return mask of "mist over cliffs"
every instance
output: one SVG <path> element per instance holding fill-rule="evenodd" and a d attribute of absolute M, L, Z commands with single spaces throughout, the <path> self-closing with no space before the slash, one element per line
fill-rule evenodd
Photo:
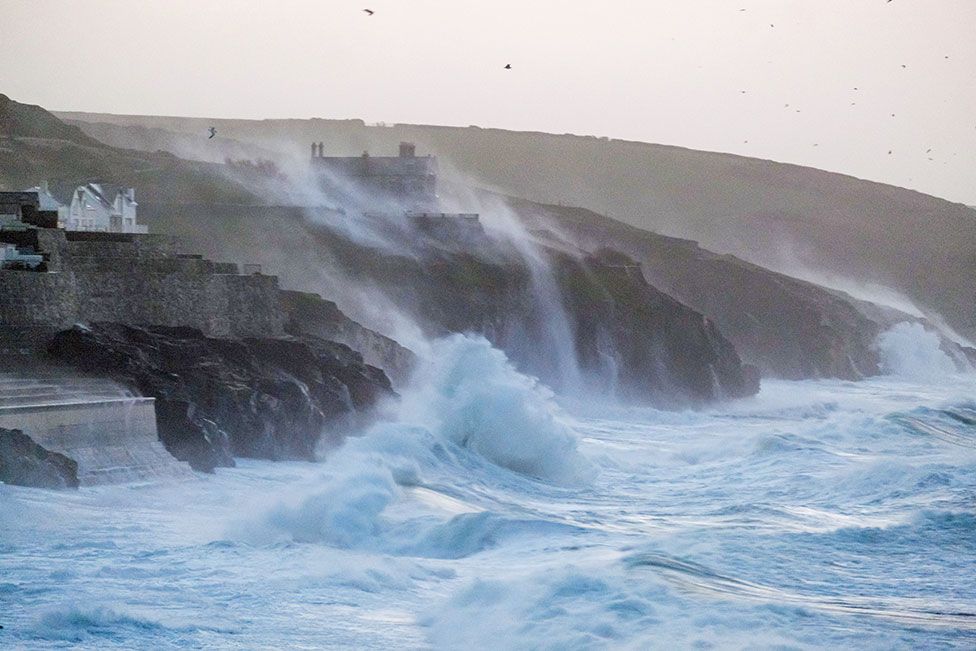
<path fill-rule="evenodd" d="M 523 370 L 564 391 L 574 387 L 663 406 L 694 405 L 756 391 L 757 374 L 790 379 L 829 377 L 858 379 L 882 372 L 875 338 L 887 327 L 922 315 L 868 302 L 729 255 L 712 252 L 694 241 L 653 233 L 587 210 L 516 198 L 510 194 L 558 195 L 580 174 L 572 192 L 586 192 L 590 205 L 615 194 L 616 181 L 605 175 L 630 159 L 624 154 L 597 177 L 576 167 L 589 160 L 575 149 L 596 139 L 417 127 L 372 128 L 353 121 L 212 121 L 224 135 L 210 143 L 196 132 L 204 122 L 194 119 L 73 115 L 73 126 L 44 130 L 53 118 L 42 109 L 11 103 L 22 130 L 36 135 L 15 138 L 6 154 L 31 163 L 4 169 L 4 184 L 35 182 L 41 171 L 56 181 L 84 176 L 85 166 L 72 164 L 71 153 L 82 147 L 98 162 L 93 169 L 126 175 L 122 168 L 138 160 L 145 185 L 139 212 L 153 231 L 178 235 L 187 253 L 254 262 L 281 278 L 283 288 L 322 295 L 328 300 L 307 301 L 297 292 L 282 300 L 294 327 L 359 347 L 365 358 L 403 380 L 410 365 L 410 347 L 451 332 L 481 333 L 507 352 Z M 334 154 L 389 144 L 405 134 L 452 153 L 443 163 L 440 202 L 452 209 L 480 212 L 482 222 L 471 228 L 448 222 L 420 227 L 387 217 L 349 214 L 329 201 L 308 177 L 307 142 L 298 147 L 295 139 L 315 133 Z M 708 177 L 694 201 L 747 210 L 746 200 L 728 201 L 727 176 L 705 174 L 714 155 L 686 152 L 666 165 L 647 148 L 639 173 L 654 175 L 658 185 L 674 181 L 679 162 Z M 781 178 L 785 169 L 768 163 L 743 159 L 736 164 L 753 170 L 752 184 L 785 184 L 811 194 L 826 193 L 832 184 L 861 182 L 811 170 L 796 172 L 824 178 L 824 189 Z M 942 347 L 961 366 L 969 365 L 972 352 L 943 336 Z M 479 186 L 504 183 L 502 168 L 527 178 L 500 193 Z M 668 228 L 667 213 L 644 202 L 642 210 Z M 819 232 L 828 228 L 797 216 L 804 228 Z M 658 188 L 683 207 L 681 192 Z M 166 147 L 188 158 L 144 151 Z M 767 243 L 763 256 L 781 252 L 780 244 Z M 800 263 L 792 276 L 812 273 Z M 643 195 L 634 189 L 630 198 L 639 204 Z M 733 214 L 722 227 L 737 224 Z"/>
<path fill-rule="evenodd" d="M 311 140 L 324 140 L 327 150 L 354 155 L 366 149 L 391 150 L 401 140 L 416 141 L 419 147 L 439 154 L 452 162 L 454 179 L 542 203 L 579 206 L 646 230 L 698 242 L 705 250 L 732 254 L 760 266 L 847 290 L 862 288 L 860 298 L 871 299 L 871 286 L 889 287 L 932 315 L 938 315 L 963 336 L 976 338 L 976 254 L 976 218 L 970 208 L 909 190 L 809 168 L 725 154 L 696 151 L 683 148 L 581 136 L 418 125 L 368 126 L 357 120 L 232 120 L 58 113 L 88 133 L 120 147 L 164 147 L 180 156 L 219 162 L 225 154 L 200 146 L 199 135 L 210 123 L 217 126 L 228 148 L 290 156 L 303 151 Z"/>

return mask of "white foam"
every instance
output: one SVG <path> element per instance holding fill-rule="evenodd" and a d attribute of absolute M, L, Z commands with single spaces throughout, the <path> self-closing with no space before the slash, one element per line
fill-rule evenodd
<path fill-rule="evenodd" d="M 877 346 L 881 354 L 883 371 L 887 374 L 899 376 L 913 380 L 936 380 L 947 375 L 956 373 L 958 369 L 950 357 L 941 349 L 939 336 L 934 332 L 928 331 L 919 323 L 901 322 L 880 335 L 877 340 Z"/>

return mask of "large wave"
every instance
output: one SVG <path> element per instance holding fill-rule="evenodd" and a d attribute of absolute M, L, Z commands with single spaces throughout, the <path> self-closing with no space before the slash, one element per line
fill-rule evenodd
<path fill-rule="evenodd" d="M 447 465 L 449 475 L 476 472 L 497 480 L 498 467 L 514 473 L 524 481 L 540 481 L 556 485 L 576 485 L 593 477 L 593 466 L 577 451 L 578 437 L 566 421 L 551 392 L 533 378 L 520 374 L 504 355 L 483 338 L 455 335 L 431 344 L 429 357 L 401 398 L 392 421 L 376 425 L 362 437 L 349 440 L 323 467 L 328 472 L 299 496 L 279 498 L 260 518 L 237 525 L 231 535 L 263 543 L 281 540 L 324 543 L 340 547 L 367 548 L 421 556 L 450 557 L 474 553 L 505 537 L 530 531 L 542 525 L 531 518 L 503 518 L 490 513 L 471 515 L 481 509 L 473 507 L 445 523 L 442 518 L 424 518 L 422 522 L 398 522 L 384 515 L 390 505 L 406 497 L 406 489 L 428 483 L 424 475 Z"/>

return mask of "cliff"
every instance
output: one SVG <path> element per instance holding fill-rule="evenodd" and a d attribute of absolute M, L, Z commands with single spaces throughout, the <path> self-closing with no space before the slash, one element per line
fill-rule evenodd
<path fill-rule="evenodd" d="M 889 287 L 910 298 L 916 305 L 942 315 L 950 326 L 971 339 L 976 338 L 976 313 L 973 309 L 972 279 L 976 276 L 976 223 L 971 208 L 917 192 L 820 170 L 747 157 L 664 145 L 592 137 L 490 129 L 403 124 L 373 128 L 358 120 L 243 120 L 91 114 L 58 114 L 87 131 L 87 122 L 101 122 L 100 135 L 109 123 L 125 127 L 150 127 L 180 134 L 198 133 L 215 123 L 223 136 L 241 144 L 277 148 L 282 160 L 304 152 L 311 141 L 326 141 L 328 151 L 354 155 L 365 149 L 388 152 L 404 139 L 451 162 L 458 183 L 493 188 L 502 193 L 544 203 L 580 206 L 644 230 L 695 241 L 708 250 L 732 254 L 743 260 L 793 276 L 805 268 L 857 281 Z M 175 154 L 192 158 L 197 154 L 190 139 L 165 141 Z M 116 144 L 135 143 L 120 135 Z"/>
<path fill-rule="evenodd" d="M 887 323 L 867 318 L 855 306 L 856 301 L 815 285 L 762 268 L 728 255 L 719 255 L 701 248 L 696 242 L 667 237 L 641 230 L 584 209 L 540 204 L 510 198 L 508 203 L 527 227 L 541 230 L 552 239 L 567 240 L 585 249 L 616 247 L 640 261 L 644 275 L 653 283 L 684 303 L 707 315 L 733 343 L 745 360 L 761 369 L 765 376 L 793 379 L 828 377 L 853 379 L 878 374 L 879 358 L 873 342 Z"/>
<path fill-rule="evenodd" d="M 145 396 L 155 398 L 158 434 L 169 453 L 198 470 L 210 471 L 219 466 L 234 466 L 233 457 L 313 460 L 320 445 L 332 446 L 382 398 L 393 394 L 389 381 L 380 369 L 364 364 L 360 355 L 343 345 L 309 337 L 221 339 L 209 337 L 191 328 L 135 327 L 111 323 L 95 323 L 60 332 L 49 343 L 48 354 L 56 361 L 99 376 L 108 377 Z"/>
<path fill-rule="evenodd" d="M 925 320 L 894 309 L 859 300 L 846 294 L 766 269 L 730 255 L 719 255 L 700 247 L 696 242 L 663 236 L 645 231 L 581 208 L 548 205 L 510 198 L 504 200 L 528 228 L 539 231 L 541 237 L 591 250 L 614 247 L 637 259 L 647 280 L 683 303 L 708 316 L 731 341 L 745 361 L 760 368 L 765 376 L 792 379 L 831 377 L 854 380 L 880 373 L 876 337 L 897 322 Z M 963 359 L 976 353 L 944 338 L 941 346 L 954 358 Z"/>
<path fill-rule="evenodd" d="M 289 334 L 296 336 L 310 335 L 343 344 L 360 353 L 366 363 L 383 369 L 395 386 L 403 386 L 407 381 L 417 362 L 415 355 L 392 339 L 367 328 L 345 315 L 334 302 L 325 299 L 314 293 L 291 291 L 281 291 L 281 306 L 287 318 L 285 329 Z"/>
<path fill-rule="evenodd" d="M 191 205 L 172 206 L 147 203 L 142 206 L 148 222 L 156 229 L 177 233 L 192 247 L 212 256 L 246 258 L 276 271 L 286 286 L 333 296 L 344 311 L 361 320 L 355 308 L 376 302 L 415 321 L 428 337 L 457 332 L 480 332 L 509 355 L 521 369 L 560 388 L 568 355 L 579 359 L 584 381 L 643 403 L 672 407 L 692 405 L 755 391 L 756 380 L 741 364 L 730 342 L 702 315 L 655 290 L 640 276 L 583 251 L 541 246 L 536 270 L 513 244 L 491 238 L 478 226 L 417 231 L 399 219 L 389 240 L 397 242 L 396 248 L 379 248 L 362 239 L 353 239 L 344 233 L 345 216 L 301 208 Z M 559 313 L 562 308 L 568 344 L 562 351 L 557 349 Z M 328 308 L 319 305 L 316 320 L 328 322 Z M 265 245 L 270 240 L 278 244 L 275 251 Z"/>

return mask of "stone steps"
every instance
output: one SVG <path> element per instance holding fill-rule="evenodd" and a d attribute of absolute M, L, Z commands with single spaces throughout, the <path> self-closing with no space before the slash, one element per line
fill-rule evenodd
<path fill-rule="evenodd" d="M 115 399 L 123 400 L 128 398 L 115 395 L 97 395 L 87 392 L 70 392 L 58 391 L 60 392 L 38 393 L 28 395 L 4 397 L 0 396 L 0 407 L 25 406 L 45 406 L 61 404 L 73 404 L 81 402 L 102 402 Z"/>
<path fill-rule="evenodd" d="M 45 448 L 64 454 L 78 463 L 78 479 L 83 486 L 110 483 L 187 479 L 196 477 L 188 465 L 173 458 L 158 439 L 153 398 L 133 397 L 125 388 L 107 379 L 86 377 L 70 369 L 43 367 L 0 372 L 0 427 L 21 430 Z"/>
<path fill-rule="evenodd" d="M 0 373 L 0 407 L 36 405 L 68 404 L 93 400 L 98 401 L 129 396 L 130 392 L 110 380 L 71 375 L 60 377 L 50 372 L 45 376 L 39 374 L 33 377 L 10 373 Z"/>

